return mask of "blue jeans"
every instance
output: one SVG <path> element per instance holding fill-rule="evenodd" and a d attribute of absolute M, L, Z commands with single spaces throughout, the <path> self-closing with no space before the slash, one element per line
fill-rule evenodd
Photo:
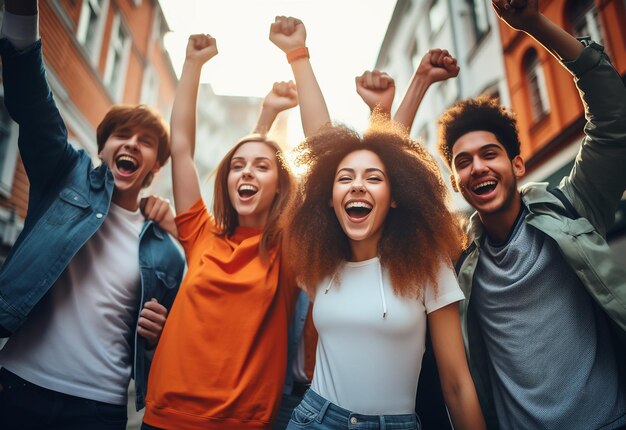
<path fill-rule="evenodd" d="M 110 404 L 69 395 L 50 390 L 31 383 L 3 368 L 0 371 L 0 429 L 7 430 L 27 429 L 54 430 L 125 430 L 127 421 L 127 406 Z"/>
<path fill-rule="evenodd" d="M 379 415 L 365 415 L 353 413 L 334 404 L 309 389 L 305 394 L 303 400 L 293 411 L 287 430 L 298 430 L 302 429 L 313 430 L 341 430 L 345 429 L 354 430 L 420 430 L 421 426 L 417 414 Z"/>

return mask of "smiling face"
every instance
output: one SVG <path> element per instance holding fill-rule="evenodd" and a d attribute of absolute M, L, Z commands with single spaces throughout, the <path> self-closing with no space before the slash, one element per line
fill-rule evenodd
<path fill-rule="evenodd" d="M 102 148 L 99 154 L 100 159 L 111 169 L 115 184 L 113 202 L 120 206 L 130 210 L 136 210 L 139 194 L 149 175 L 156 173 L 161 166 L 157 159 L 159 139 L 154 133 L 142 128 L 132 128 L 122 127 L 111 133 Z"/>
<path fill-rule="evenodd" d="M 377 255 L 377 246 L 382 234 L 383 225 L 390 207 L 395 207 L 391 194 L 391 187 L 385 166 L 377 154 L 369 150 L 358 150 L 349 154 L 341 160 L 336 171 L 333 185 L 331 202 L 338 221 L 349 240 L 351 245 L 354 259 L 359 260 L 371 258 Z"/>
<path fill-rule="evenodd" d="M 276 196 L 279 191 L 278 166 L 275 150 L 270 146 L 262 142 L 251 141 L 243 144 L 235 151 L 231 159 L 227 181 L 228 193 L 231 204 L 238 215 L 238 225 L 246 227 L 264 228 L 267 222 L 270 210 Z"/>
<path fill-rule="evenodd" d="M 510 160 L 504 147 L 498 140 L 494 133 L 486 131 L 472 131 L 458 138 L 452 148 L 452 168 L 453 174 L 451 178 L 456 190 L 461 192 L 466 201 L 480 214 L 481 218 L 497 216 L 504 216 L 507 220 L 511 218 L 515 219 L 520 209 L 520 197 L 517 187 L 517 178 L 521 177 L 525 171 L 524 162 L 519 155 Z"/>

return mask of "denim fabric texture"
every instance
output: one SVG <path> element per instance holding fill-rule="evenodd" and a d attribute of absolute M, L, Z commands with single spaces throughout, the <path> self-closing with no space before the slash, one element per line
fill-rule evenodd
<path fill-rule="evenodd" d="M 310 389 L 305 394 L 303 400 L 294 410 L 287 430 L 339 430 L 343 429 L 356 430 L 421 430 L 421 424 L 416 414 L 385 415 L 366 415 L 355 413 L 335 405 Z"/>
<path fill-rule="evenodd" d="M 28 209 L 23 230 L 10 252 L 0 272 L 0 336 L 7 336 L 19 328 L 39 301 L 48 291 L 66 268 L 75 254 L 101 226 L 109 211 L 114 188 L 114 181 L 110 169 L 104 164 L 94 168 L 89 154 L 82 150 L 77 150 L 68 142 L 67 131 L 46 80 L 40 40 L 23 51 L 16 51 L 6 39 L 1 39 L 0 46 L 6 106 L 11 116 L 19 125 L 19 150 L 30 184 Z M 184 270 L 184 258 L 169 236 L 151 221 L 146 221 L 140 234 L 139 261 L 141 280 L 140 304 L 154 297 L 169 310 L 177 292 Z M 138 336 L 135 329 L 133 345 L 133 375 L 136 386 L 136 408 L 143 408 L 151 355 L 147 354 L 145 340 Z"/>

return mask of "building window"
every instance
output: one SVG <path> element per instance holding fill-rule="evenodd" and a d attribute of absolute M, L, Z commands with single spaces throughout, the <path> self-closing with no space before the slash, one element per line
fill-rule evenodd
<path fill-rule="evenodd" d="M 100 52 L 106 14 L 108 6 L 108 0 L 84 0 L 82 6 L 76 37 L 86 50 L 92 62 L 96 64 Z"/>
<path fill-rule="evenodd" d="M 141 102 L 148 105 L 153 106 L 158 106 L 159 96 L 159 85 L 158 78 L 156 74 L 153 66 L 148 66 L 144 72 L 144 76 L 142 89 Z"/>
<path fill-rule="evenodd" d="M 539 60 L 537 53 L 534 49 L 530 49 L 525 56 L 524 61 L 524 68 L 528 82 L 528 91 L 530 102 L 531 111 L 534 122 L 538 122 L 550 111 L 550 107 L 547 90 L 546 82 L 543 68 Z"/>
<path fill-rule="evenodd" d="M 471 29 L 473 33 L 474 43 L 476 43 L 481 40 L 484 35 L 489 31 L 490 27 L 488 19 L 488 14 L 489 12 L 485 0 L 466 0 L 469 8 L 469 14 L 471 21 Z"/>
<path fill-rule="evenodd" d="M 446 2 L 443 0 L 433 0 L 430 5 L 428 13 L 429 22 L 430 28 L 430 32 L 431 36 L 437 33 L 442 27 L 445 21 L 446 15 Z"/>
<path fill-rule="evenodd" d="M 0 195 L 4 197 L 10 197 L 18 155 L 18 148 L 17 144 L 18 128 L 17 124 L 12 120 L 4 105 L 4 92 L 2 87 L 0 87 Z"/>
<path fill-rule="evenodd" d="M 604 42 L 603 32 L 597 10 L 593 0 L 571 0 L 568 7 L 569 13 L 569 17 L 573 34 L 578 37 L 589 36 L 593 40 L 599 43 L 603 44 Z"/>
<path fill-rule="evenodd" d="M 110 90 L 113 97 L 116 101 L 120 99 L 125 81 L 128 56 L 130 44 L 130 40 L 124 28 L 120 14 L 116 13 L 113 20 L 111 31 L 111 36 L 104 77 L 104 82 Z"/>

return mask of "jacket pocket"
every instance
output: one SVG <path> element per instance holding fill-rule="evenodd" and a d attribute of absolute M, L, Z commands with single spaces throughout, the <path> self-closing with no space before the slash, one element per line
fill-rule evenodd
<path fill-rule="evenodd" d="M 49 208 L 44 218 L 46 223 L 52 225 L 60 225 L 75 221 L 76 220 L 87 213 L 90 206 L 89 202 L 82 194 L 71 188 L 65 188 L 60 193 L 58 197 Z"/>

